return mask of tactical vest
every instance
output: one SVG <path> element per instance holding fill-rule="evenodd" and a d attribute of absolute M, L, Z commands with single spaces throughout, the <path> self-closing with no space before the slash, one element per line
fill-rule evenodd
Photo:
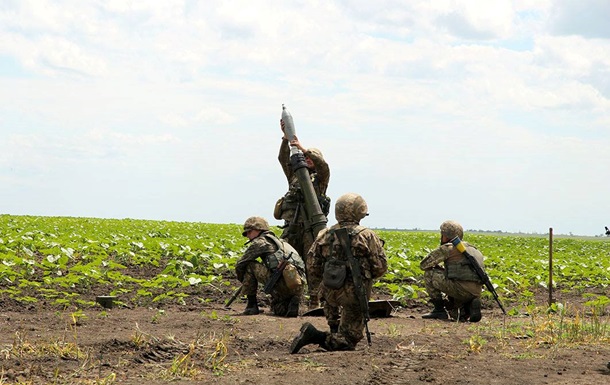
<path fill-rule="evenodd" d="M 288 261 L 297 268 L 298 271 L 304 273 L 305 271 L 305 266 L 303 260 L 295 249 L 287 242 L 282 239 L 279 239 L 275 236 L 271 234 L 264 234 L 264 237 L 268 240 L 272 241 L 277 246 L 277 250 L 263 258 L 263 262 L 267 268 L 273 271 L 277 268 L 281 261 L 287 256 L 289 256 Z"/>
<path fill-rule="evenodd" d="M 295 178 L 291 184 L 288 191 L 283 198 L 281 210 L 283 212 L 296 210 L 299 204 L 304 204 L 305 201 L 301 189 L 298 179 Z M 319 189 L 319 181 L 317 177 L 317 173 L 313 172 L 310 176 L 320 207 L 324 215 L 328 216 L 330 209 L 330 198 L 324 194 L 318 195 Z"/>
<path fill-rule="evenodd" d="M 348 258 L 344 251 L 342 246 L 338 240 L 334 236 L 334 230 L 329 230 L 329 234 L 333 237 L 332 248 L 332 253 L 331 257 L 327 260 L 327 265 L 330 266 L 334 264 L 338 264 L 337 261 L 340 261 L 347 264 Z M 351 242 L 354 237 L 366 228 L 365 226 L 358 225 L 348 230 L 349 238 L 351 248 Z"/>
<path fill-rule="evenodd" d="M 329 233 L 333 238 L 333 245 L 332 250 L 333 248 L 332 258 L 347 259 L 339 241 L 335 239 L 334 234 L 334 229 L 329 229 Z M 351 246 L 351 240 L 362 231 L 366 229 L 366 227 L 359 225 L 357 225 L 348 229 L 348 231 L 350 242 Z"/>
<path fill-rule="evenodd" d="M 453 247 L 449 258 L 445 262 L 445 271 L 447 278 L 462 281 L 473 281 L 483 283 L 465 256 L 460 253 L 457 248 Z M 468 253 L 474 256 L 476 260 L 482 259 L 482 254 L 475 248 L 471 246 L 467 246 Z"/>

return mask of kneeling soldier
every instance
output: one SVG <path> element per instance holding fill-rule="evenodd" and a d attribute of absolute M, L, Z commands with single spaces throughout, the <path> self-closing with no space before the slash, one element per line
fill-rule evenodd
<path fill-rule="evenodd" d="M 387 263 L 382 240 L 371 230 L 359 225 L 360 220 L 369 214 L 365 200 L 358 194 L 348 193 L 338 199 L 335 206 L 335 214 L 338 224 L 321 231 L 306 257 L 308 271 L 322 282 L 319 287 L 318 295 L 324 305 L 324 313 L 331 332 L 318 331 L 311 323 L 303 323 L 299 335 L 294 338 L 290 348 L 290 354 L 297 353 L 304 345 L 317 344 L 328 351 L 354 350 L 358 342 L 363 339 L 365 328 L 369 339 L 367 322 L 369 317 L 367 308 L 374 280 L 382 276 L 387 271 Z"/>

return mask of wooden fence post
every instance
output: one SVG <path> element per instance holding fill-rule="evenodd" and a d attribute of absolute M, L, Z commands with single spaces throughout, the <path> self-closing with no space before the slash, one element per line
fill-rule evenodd
<path fill-rule="evenodd" d="M 549 306 L 550 306 L 554 303 L 553 294 L 553 229 L 549 227 L 549 280 L 548 284 L 549 302 Z"/>

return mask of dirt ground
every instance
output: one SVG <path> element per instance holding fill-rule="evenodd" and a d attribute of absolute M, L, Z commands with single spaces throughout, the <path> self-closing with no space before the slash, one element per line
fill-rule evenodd
<path fill-rule="evenodd" d="M 372 347 L 363 340 L 352 352 L 326 352 L 312 345 L 307 346 L 294 356 L 288 353 L 290 344 L 303 322 L 308 321 L 321 329 L 327 329 L 324 317 L 279 318 L 266 313 L 255 316 L 241 316 L 245 303 L 241 298 L 229 309 L 224 309 L 224 300 L 231 295 L 227 292 L 209 296 L 210 301 L 194 301 L 181 306 L 174 305 L 161 308 L 120 306 L 105 310 L 100 306 L 79 311 L 72 309 L 55 309 L 43 304 L 25 306 L 0 298 L 0 384 L 185 384 L 189 383 L 242 384 L 392 384 L 577 384 L 598 385 L 610 383 L 610 370 L 606 366 L 610 358 L 610 344 L 599 343 L 552 344 L 520 334 L 518 325 L 533 322 L 532 317 L 504 317 L 494 303 L 484 303 L 482 322 L 476 324 L 423 320 L 420 315 L 429 310 L 421 305 L 395 309 L 390 317 L 372 319 L 369 324 L 372 335 Z"/>

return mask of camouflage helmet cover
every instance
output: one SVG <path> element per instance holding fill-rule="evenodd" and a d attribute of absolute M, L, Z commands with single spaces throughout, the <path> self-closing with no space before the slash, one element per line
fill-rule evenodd
<path fill-rule="evenodd" d="M 359 222 L 363 218 L 368 215 L 368 208 L 365 200 L 359 195 L 355 193 L 347 193 L 338 198 L 335 205 L 335 217 L 338 222 L 344 222 L 348 221 Z"/>
<path fill-rule="evenodd" d="M 323 158 L 322 152 L 319 149 L 315 148 L 308 148 L 307 151 L 308 152 L 312 154 L 317 158 Z"/>
<path fill-rule="evenodd" d="M 449 239 L 454 239 L 456 236 L 463 240 L 463 229 L 461 225 L 457 222 L 452 220 L 448 220 L 444 222 L 440 225 L 441 236 L 442 234 Z"/>
<path fill-rule="evenodd" d="M 243 229 L 242 235 L 245 236 L 247 231 L 252 230 L 268 231 L 270 229 L 267 220 L 261 217 L 254 216 L 247 219 L 244 224 Z"/>

